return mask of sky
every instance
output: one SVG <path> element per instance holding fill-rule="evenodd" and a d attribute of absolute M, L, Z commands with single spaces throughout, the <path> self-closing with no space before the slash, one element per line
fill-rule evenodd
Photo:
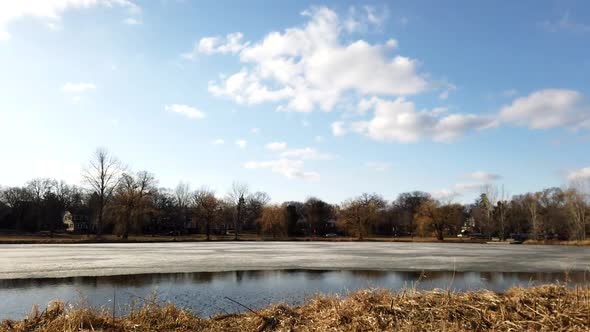
<path fill-rule="evenodd" d="M 274 201 L 301 200 L 314 195 L 334 204 L 365 192 L 382 194 L 386 199 L 393 199 L 401 192 L 421 190 L 441 199 L 470 203 L 487 183 L 512 195 L 590 178 L 590 1 L 401 1 L 374 2 L 107 0 L 0 0 L 0 185 L 21 185 L 33 177 L 50 177 L 80 184 L 80 173 L 98 147 L 105 147 L 135 171 L 146 170 L 155 174 L 161 186 L 174 187 L 180 181 L 188 182 L 193 189 L 205 186 L 223 195 L 235 180 L 247 183 L 251 190 L 266 191 Z"/>

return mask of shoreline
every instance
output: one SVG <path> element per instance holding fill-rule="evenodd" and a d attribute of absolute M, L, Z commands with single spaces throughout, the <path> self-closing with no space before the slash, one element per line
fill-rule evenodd
<path fill-rule="evenodd" d="M 57 234 L 52 237 L 48 235 L 39 235 L 17 234 L 15 235 L 0 235 L 0 244 L 90 244 L 113 243 L 121 244 L 128 243 L 198 243 L 202 242 L 207 243 L 224 242 L 370 242 L 413 243 L 424 243 L 455 244 L 459 243 L 466 244 L 495 244 L 518 245 L 501 242 L 488 243 L 491 241 L 480 239 L 472 239 L 452 237 L 447 238 L 441 241 L 431 237 L 400 237 L 396 238 L 386 237 L 369 237 L 362 240 L 349 237 L 336 237 L 332 238 L 312 237 L 274 238 L 267 238 L 252 234 L 247 234 L 241 235 L 237 241 L 231 235 L 219 236 L 212 236 L 210 240 L 206 240 L 205 236 L 200 234 L 196 235 L 184 235 L 175 237 L 158 235 L 156 236 L 145 235 L 139 236 L 131 236 L 125 240 L 113 235 L 105 235 L 100 240 L 94 236 L 63 234 Z M 521 244 L 528 245 L 555 245 L 578 246 L 590 246 L 590 240 L 578 241 L 569 241 L 549 240 L 543 241 L 527 240 Z"/>
<path fill-rule="evenodd" d="M 69 305 L 59 302 L 51 302 L 44 311 L 35 306 L 27 318 L 22 320 L 5 320 L 0 323 L 0 331 L 90 331 L 135 331 L 139 330 L 174 331 L 245 331 L 334 330 L 342 331 L 375 330 L 419 331 L 445 330 L 449 331 L 496 330 L 590 330 L 590 287 L 567 288 L 563 285 L 554 284 L 529 288 L 512 288 L 502 294 L 486 290 L 461 292 L 446 290 L 420 291 L 410 288 L 395 292 L 387 290 L 371 289 L 360 290 L 347 297 L 327 296 L 319 295 L 299 307 L 275 303 L 261 310 L 253 310 L 230 298 L 242 308 L 242 313 L 219 315 L 207 318 L 200 317 L 194 313 L 166 303 L 159 303 L 156 298 L 148 299 L 142 305 L 131 307 L 130 313 L 117 318 L 109 308 L 92 308 L 83 304 Z"/>

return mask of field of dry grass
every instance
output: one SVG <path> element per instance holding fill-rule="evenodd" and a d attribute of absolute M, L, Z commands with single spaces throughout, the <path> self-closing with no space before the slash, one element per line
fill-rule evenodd
<path fill-rule="evenodd" d="M 569 288 L 559 285 L 549 285 L 532 288 L 514 288 L 503 294 L 487 291 L 467 292 L 433 291 L 423 292 L 410 289 L 395 293 L 384 290 L 364 290 L 355 293 L 346 298 L 319 296 L 302 306 L 294 307 L 283 305 L 275 305 L 259 311 L 246 311 L 242 314 L 223 315 L 205 319 L 169 304 L 148 303 L 131 311 L 124 317 L 113 318 L 108 309 L 98 310 L 80 306 L 70 306 L 57 302 L 51 304 L 43 312 L 35 308 L 27 319 L 20 321 L 5 321 L 0 324 L 0 331 L 45 331 L 49 332 L 100 331 L 405 331 L 590 331 L 590 287 Z"/>
<path fill-rule="evenodd" d="M 524 242 L 524 244 L 537 245 L 558 245 L 579 246 L 590 246 L 590 240 L 574 241 L 569 241 L 547 240 L 543 241 L 533 240 L 528 240 Z"/>
<path fill-rule="evenodd" d="M 125 243 L 168 242 L 197 242 L 206 241 L 206 236 L 201 234 L 172 236 L 160 235 L 153 236 L 149 235 L 131 235 L 126 241 L 114 235 L 103 235 L 99 240 L 93 235 L 67 234 L 56 234 L 52 236 L 46 235 L 14 235 L 0 234 L 0 244 L 57 244 L 80 243 Z M 264 237 L 254 234 L 240 234 L 239 241 L 320 241 L 335 242 L 358 241 L 356 238 L 340 236 L 338 237 L 298 237 L 280 238 Z M 362 240 L 372 242 L 440 242 L 436 238 L 430 237 L 369 237 Z M 446 238 L 444 242 L 451 243 L 481 243 L 485 240 L 473 240 L 465 238 Z M 211 235 L 211 241 L 233 241 L 233 235 Z"/>
<path fill-rule="evenodd" d="M 99 240 L 93 235 L 70 234 L 38 235 L 16 235 L 0 234 L 0 244 L 57 244 L 80 243 L 137 243 L 160 242 L 197 242 L 206 241 L 205 235 L 201 234 L 172 236 L 162 235 L 132 235 L 126 240 L 111 234 L 103 235 Z M 449 237 L 445 238 L 442 242 L 433 237 L 367 237 L 362 241 L 373 242 L 405 242 L 428 243 L 484 243 L 488 240 L 467 238 Z M 240 234 L 239 241 L 320 241 L 335 242 L 358 241 L 356 238 L 340 236 L 336 237 L 296 237 L 282 238 L 262 237 L 256 234 Z M 558 245 L 590 246 L 590 240 L 580 241 L 542 241 L 527 240 L 524 244 Z M 234 239 L 233 235 L 211 235 L 211 241 L 231 241 Z"/>
<path fill-rule="evenodd" d="M 66 234 L 56 234 L 52 236 L 46 235 L 0 235 L 0 244 L 58 244 L 81 243 L 136 243 L 159 242 L 195 242 L 206 241 L 206 236 L 201 234 L 172 236 L 160 235 L 153 236 L 149 235 L 131 235 L 126 241 L 120 237 L 110 234 L 104 235 L 99 239 L 94 235 Z M 261 239 L 257 235 L 251 234 L 240 235 L 240 241 L 256 241 Z M 229 241 L 233 240 L 233 236 L 227 235 L 212 236 L 210 240 L 217 241 Z"/>

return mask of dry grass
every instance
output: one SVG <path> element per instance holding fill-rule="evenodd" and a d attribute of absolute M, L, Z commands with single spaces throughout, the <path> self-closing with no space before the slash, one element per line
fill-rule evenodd
<path fill-rule="evenodd" d="M 65 244 L 88 243 L 140 243 L 163 242 L 202 242 L 206 241 L 206 236 L 202 234 L 186 235 L 173 236 L 159 235 L 154 236 L 148 235 L 132 235 L 126 240 L 111 234 L 105 234 L 98 240 L 95 235 L 65 234 L 57 234 L 52 237 L 48 235 L 43 236 L 39 235 L 12 235 L 0 234 L 0 244 Z M 261 238 L 254 234 L 240 234 L 240 241 L 257 241 Z M 233 235 L 218 235 L 210 237 L 212 241 L 233 241 Z"/>
<path fill-rule="evenodd" d="M 101 239 L 97 239 L 94 235 L 66 234 L 55 234 L 52 238 L 48 235 L 32 235 L 18 234 L 14 235 L 4 234 L 0 234 L 0 244 L 64 244 L 87 243 L 140 243 L 163 242 L 202 242 L 206 241 L 205 235 L 201 234 L 173 236 L 159 235 L 154 236 L 148 235 L 131 235 L 126 241 L 114 235 L 108 234 L 103 235 Z M 432 237 L 367 237 L 362 241 L 369 242 L 420 242 L 429 243 L 433 242 L 440 243 L 484 243 L 484 240 L 464 238 L 448 237 L 442 242 Z M 277 238 L 255 235 L 257 234 L 240 234 L 239 241 L 311 241 L 334 242 L 344 242 L 359 241 L 354 237 L 346 237 L 342 236 L 336 237 L 293 237 Z M 211 235 L 211 241 L 233 241 L 233 235 Z"/>
<path fill-rule="evenodd" d="M 579 246 L 590 246 L 590 240 L 574 241 L 570 241 L 548 240 L 528 240 L 524 242 L 524 244 L 541 245 L 558 245 Z"/>
<path fill-rule="evenodd" d="M 152 303 L 131 311 L 127 316 L 113 320 L 109 312 L 81 307 L 68 307 L 61 303 L 51 303 L 43 313 L 36 309 L 27 319 L 20 321 L 5 321 L 0 324 L 0 331 L 183 331 L 452 331 L 590 331 L 590 287 L 569 288 L 559 285 L 549 285 L 532 288 L 514 288 L 503 294 L 488 291 L 466 292 L 435 291 L 421 292 L 410 289 L 396 293 L 384 290 L 365 290 L 357 292 L 346 298 L 319 296 L 302 306 L 294 307 L 283 305 L 275 305 L 259 311 L 242 314 L 218 316 L 210 319 L 204 319 L 170 304 L 162 305 Z"/>

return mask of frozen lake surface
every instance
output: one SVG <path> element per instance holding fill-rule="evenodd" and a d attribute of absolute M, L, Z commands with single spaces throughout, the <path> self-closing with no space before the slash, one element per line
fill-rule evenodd
<path fill-rule="evenodd" d="M 524 272 L 541 272 L 590 271 L 590 247 L 557 246 L 420 243 L 350 242 L 200 242 L 194 243 L 91 244 L 0 245 L 0 279 L 33 278 L 57 278 L 83 276 L 100 276 L 136 274 L 238 271 L 253 270 L 372 270 L 395 271 Z"/>

